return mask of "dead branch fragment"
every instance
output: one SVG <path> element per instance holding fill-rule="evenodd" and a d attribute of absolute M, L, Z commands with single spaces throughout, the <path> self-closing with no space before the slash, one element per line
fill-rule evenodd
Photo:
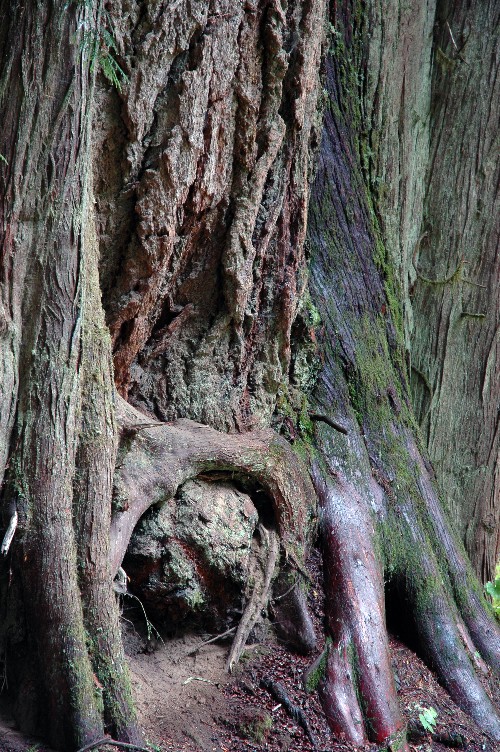
<path fill-rule="evenodd" d="M 76 752 L 89 752 L 90 750 L 97 749 L 102 746 L 112 746 L 117 747 L 121 749 L 134 750 L 137 752 L 151 752 L 147 748 L 128 743 L 116 741 L 108 737 L 104 737 L 83 747 Z"/>
<path fill-rule="evenodd" d="M 462 734 L 444 731 L 437 731 L 430 734 L 427 732 L 419 722 L 409 722 L 407 730 L 407 736 L 409 741 L 419 743 L 426 740 L 430 736 L 432 740 L 447 747 L 457 749 L 463 749 L 467 746 L 467 742 Z"/>
<path fill-rule="evenodd" d="M 303 710 L 291 701 L 283 685 L 268 678 L 261 679 L 261 686 L 267 690 L 272 697 L 282 704 L 285 709 L 292 719 L 298 723 L 303 729 L 312 745 L 315 750 L 317 749 L 317 742 L 312 732 L 306 716 Z"/>
<path fill-rule="evenodd" d="M 191 649 L 185 654 L 189 656 L 196 654 L 201 648 L 214 642 L 220 639 L 227 637 L 235 631 L 236 627 L 232 627 L 227 630 L 221 633 L 214 636 L 213 637 L 202 642 L 194 648 Z"/>

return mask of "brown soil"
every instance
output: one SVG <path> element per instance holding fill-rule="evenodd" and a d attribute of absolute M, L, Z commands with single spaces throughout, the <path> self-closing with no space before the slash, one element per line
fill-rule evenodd
<path fill-rule="evenodd" d="M 301 727 L 297 725 L 260 684 L 262 677 L 269 677 L 283 685 L 292 701 L 304 710 L 317 743 L 317 750 L 333 752 L 351 752 L 354 748 L 341 740 L 332 738 L 325 720 L 316 694 L 307 694 L 302 688 L 302 673 L 311 661 L 291 653 L 275 643 L 250 647 L 237 674 L 231 677 L 223 671 L 229 645 L 206 644 L 193 656 L 188 652 L 200 644 L 206 635 L 186 635 L 166 642 L 153 653 L 137 652 L 130 657 L 139 712 L 148 742 L 164 752 L 248 752 L 252 750 L 307 752 L 314 750 Z M 435 735 L 453 735 L 458 748 L 473 752 L 495 752 L 495 747 L 480 731 L 471 719 L 459 710 L 420 659 L 397 640 L 391 639 L 391 645 L 401 704 L 406 716 L 412 724 L 418 723 L 419 705 L 423 708 L 434 707 L 438 713 Z M 450 747 L 439 742 L 422 732 L 421 737 L 411 743 L 411 749 L 420 752 L 443 752 Z M 376 750 L 378 745 L 368 745 L 365 750 Z"/>
<path fill-rule="evenodd" d="M 354 748 L 341 740 L 332 738 L 326 723 L 316 694 L 307 694 L 302 688 L 302 673 L 311 660 L 293 654 L 269 638 L 265 644 L 250 646 L 236 674 L 230 677 L 223 671 L 230 643 L 204 645 L 193 656 L 189 653 L 209 635 L 188 634 L 157 644 L 153 652 L 151 645 L 126 622 L 126 639 L 139 715 L 148 745 L 156 752 L 243 752 L 266 750 L 270 752 L 310 752 L 314 749 L 301 727 L 297 725 L 260 684 L 261 677 L 270 677 L 284 686 L 291 700 L 304 710 L 320 752 L 353 752 Z M 391 645 L 401 704 L 408 719 L 415 724 L 419 716 L 417 706 L 435 708 L 438 713 L 436 733 L 460 735 L 464 743 L 458 748 L 473 752 L 495 752 L 495 746 L 479 730 L 471 719 L 458 709 L 420 659 L 397 640 L 391 639 Z M 4 720 L 0 725 L 0 752 L 26 752 L 32 747 L 39 752 L 50 752 L 49 748 L 19 734 L 12 723 Z M 450 748 L 425 735 L 410 745 L 415 752 L 444 752 Z M 373 752 L 379 747 L 370 744 L 365 750 Z M 103 747 L 101 752 L 109 752 L 112 747 Z M 267 728 L 269 718 L 273 724 Z"/>
<path fill-rule="evenodd" d="M 353 746 L 331 735 L 316 693 L 308 694 L 302 686 L 302 676 L 315 657 L 303 657 L 291 652 L 278 642 L 270 629 L 261 628 L 254 638 L 259 640 L 248 646 L 234 674 L 230 676 L 224 670 L 232 636 L 207 644 L 201 644 L 215 635 L 193 632 L 156 641 L 152 632 L 147 635 L 144 614 L 136 601 L 126 598 L 123 619 L 125 644 L 130 664 L 137 708 L 147 744 L 153 752 L 310 752 L 354 752 Z M 391 638 L 393 665 L 402 709 L 414 731 L 410 746 L 414 752 L 444 752 L 452 746 L 470 752 L 496 752 L 500 751 L 453 702 L 431 672 L 417 656 L 397 639 Z M 51 752 L 48 747 L 22 736 L 4 713 L 0 703 L 0 752 L 26 752 L 31 748 L 41 752 Z M 292 702 L 304 712 L 316 743 L 314 747 L 303 730 L 261 684 L 262 679 L 271 679 L 283 686 Z M 309 605 L 319 635 L 323 616 L 322 591 L 319 585 L 310 589 Z M 422 709 L 432 707 L 438 712 L 434 738 L 418 727 L 418 716 Z M 320 555 L 314 551 L 308 567 L 316 582 L 320 582 Z M 490 680 L 484 680 L 500 706 L 500 687 Z M 367 745 L 365 752 L 379 750 L 378 745 Z M 113 747 L 103 746 L 101 752 L 109 752 Z"/>
<path fill-rule="evenodd" d="M 316 693 L 309 694 L 303 689 L 302 676 L 315 657 L 297 656 L 278 643 L 271 630 L 261 629 L 258 643 L 248 646 L 241 662 L 232 676 L 225 673 L 224 667 L 230 644 L 230 636 L 211 644 L 202 645 L 212 634 L 189 634 L 160 643 L 153 652 L 147 653 L 147 642 L 128 625 L 126 641 L 140 716 L 148 741 L 163 752 L 246 752 L 264 750 L 271 752 L 310 752 L 315 749 L 303 730 L 261 684 L 262 679 L 270 678 L 283 686 L 292 702 L 304 711 L 319 752 L 353 752 L 354 746 L 332 737 Z M 394 636 L 391 641 L 394 671 L 402 709 L 412 730 L 410 748 L 416 752 L 443 752 L 451 746 L 470 752 L 500 752 L 467 715 L 458 708 L 422 661 Z M 309 605 L 318 635 L 322 634 L 323 608 L 320 554 L 313 551 L 307 566 L 317 585 L 309 590 Z M 422 708 L 435 708 L 438 714 L 434 737 L 424 732 L 417 719 Z M 499 706 L 500 686 L 484 679 Z M 364 749 L 374 752 L 379 746 L 369 745 Z"/>

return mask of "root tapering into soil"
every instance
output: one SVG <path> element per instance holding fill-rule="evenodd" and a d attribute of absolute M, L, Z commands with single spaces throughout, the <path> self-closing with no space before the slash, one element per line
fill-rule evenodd
<path fill-rule="evenodd" d="M 274 530 L 265 528 L 261 523 L 258 527 L 260 539 L 260 544 L 254 547 L 254 555 L 252 564 L 250 568 L 248 581 L 253 583 L 251 594 L 247 602 L 228 656 L 226 668 L 230 673 L 239 660 L 251 631 L 261 617 L 262 611 L 266 609 L 268 603 L 272 581 L 279 555 L 279 538 Z"/>

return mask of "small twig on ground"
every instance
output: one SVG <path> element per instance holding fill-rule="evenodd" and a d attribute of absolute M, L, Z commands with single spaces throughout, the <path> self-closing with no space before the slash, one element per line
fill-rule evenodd
<path fill-rule="evenodd" d="M 202 642 L 197 646 L 189 650 L 186 655 L 190 656 L 196 653 L 203 647 L 207 645 L 225 637 L 229 635 L 236 630 L 236 627 L 231 627 L 231 628 L 222 633 Z"/>
<path fill-rule="evenodd" d="M 272 697 L 278 701 L 285 709 L 292 719 L 296 721 L 301 726 L 314 749 L 317 750 L 317 742 L 312 732 L 308 721 L 303 710 L 291 701 L 283 685 L 268 678 L 262 678 L 260 682 L 262 687 L 266 689 Z"/>
<path fill-rule="evenodd" d="M 183 683 L 183 685 L 187 685 L 193 681 L 197 681 L 206 683 L 210 684 L 214 684 L 215 683 L 210 680 L 202 677 L 193 676 L 189 676 Z"/>
<path fill-rule="evenodd" d="M 88 752 L 91 750 L 96 749 L 100 746 L 114 746 L 122 749 L 133 750 L 137 752 L 151 752 L 151 750 L 137 745 L 123 742 L 116 741 L 110 738 L 105 737 L 101 739 L 91 743 L 79 749 L 77 752 Z"/>

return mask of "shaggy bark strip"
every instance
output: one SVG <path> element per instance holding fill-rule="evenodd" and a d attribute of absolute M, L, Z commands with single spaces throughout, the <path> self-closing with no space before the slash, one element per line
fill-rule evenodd
<path fill-rule="evenodd" d="M 4 497 L 8 505 L 16 501 L 19 526 L 13 550 L 12 578 L 22 584 L 22 605 L 12 596 L 19 588 L 7 589 L 7 607 L 23 622 L 19 612 L 24 612 L 28 632 L 2 634 L 10 668 L 9 685 L 14 691 L 17 722 L 23 730 L 47 737 L 55 748 L 70 750 L 102 737 L 105 719 L 121 739 L 139 742 L 109 565 L 109 532 L 112 477 L 116 450 L 109 336 L 104 323 L 97 269 L 97 250 L 88 184 L 92 89 L 90 56 L 100 33 L 100 4 L 55 2 L 35 5 L 5 4 L 0 9 L 1 18 L 13 19 L 15 32 L 1 33 L 0 110 L 2 124 L 0 151 L 2 156 L 0 236 L 2 271 L 0 297 L 8 311 L 0 349 L 0 466 L 3 475 L 5 446 L 12 445 Z M 15 411 L 15 435 L 9 433 Z"/>
<path fill-rule="evenodd" d="M 74 513 L 79 565 L 79 582 L 83 601 L 84 619 L 92 664 L 101 688 L 106 720 L 115 737 L 123 742 L 141 743 L 142 739 L 137 724 L 128 669 L 123 647 L 118 606 L 114 590 L 110 585 L 113 579 L 111 571 L 109 534 L 110 530 L 112 489 L 117 447 L 117 429 L 114 412 L 114 389 L 109 332 L 105 325 L 100 296 L 98 269 L 98 249 L 94 225 L 92 191 L 89 192 L 85 239 L 87 250 L 84 261 L 84 274 L 85 284 L 82 329 L 82 422 L 76 461 L 78 470 L 74 485 L 75 509 Z"/>
<path fill-rule="evenodd" d="M 103 724 L 86 644 L 82 604 L 78 583 L 77 544 L 73 523 L 73 486 L 78 438 L 81 382 L 79 371 L 81 325 L 85 280 L 85 240 L 82 226 L 89 156 L 90 88 L 88 49 L 84 43 L 84 30 L 93 29 L 97 20 L 88 4 L 69 4 L 64 1 L 40 4 L 1 4 L 0 17 L 13 19 L 15 30 L 9 38 L 1 37 L 0 113 L 2 162 L 0 237 L 3 273 L 2 296 L 8 307 L 8 352 L 0 368 L 15 368 L 14 382 L 0 373 L 2 385 L 12 388 L 11 398 L 0 393 L 3 430 L 7 427 L 15 404 L 16 423 L 6 496 L 16 498 L 19 517 L 19 543 L 14 553 L 13 576 L 21 581 L 28 634 L 22 649 L 15 645 L 11 648 L 18 655 L 17 674 L 10 679 L 23 699 L 17 704 L 20 727 L 43 732 L 57 748 L 72 749 L 102 735 Z M 4 433 L 0 440 L 2 448 L 13 439 Z"/>

